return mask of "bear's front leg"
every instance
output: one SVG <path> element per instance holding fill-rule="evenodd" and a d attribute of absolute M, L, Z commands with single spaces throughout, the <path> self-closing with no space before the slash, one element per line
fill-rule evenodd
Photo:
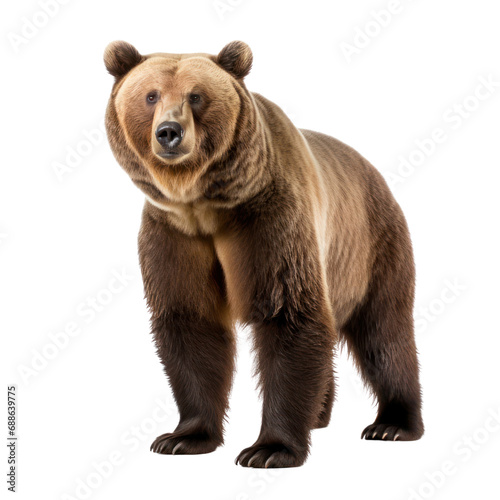
<path fill-rule="evenodd" d="M 319 318 L 307 318 L 307 311 L 295 311 L 293 320 L 284 310 L 274 318 L 264 320 L 257 325 L 255 333 L 261 386 L 263 398 L 263 414 L 260 434 L 254 445 L 242 451 L 235 461 L 243 466 L 263 468 L 301 466 L 308 456 L 310 432 L 317 424 L 332 368 L 332 350 L 331 335 L 326 324 Z"/>
<path fill-rule="evenodd" d="M 152 315 L 151 323 L 158 354 L 164 366 L 180 413 L 180 422 L 173 432 L 161 435 L 151 445 L 151 451 L 164 454 L 196 454 L 212 452 L 223 442 L 223 423 L 228 404 L 228 399 L 234 366 L 235 341 L 224 297 L 224 283 L 221 269 L 210 240 L 185 235 L 170 226 L 160 213 L 146 205 L 139 240 L 140 259 L 146 296 Z"/>
<path fill-rule="evenodd" d="M 311 429 L 318 427 L 318 418 L 321 418 L 323 406 L 332 382 L 332 358 L 333 336 L 328 319 L 322 316 L 322 311 L 312 304 L 303 304 L 303 308 L 292 310 L 285 305 L 274 317 L 263 318 L 255 324 L 255 343 L 257 354 L 257 364 L 263 401 L 263 410 L 261 431 L 257 441 L 250 447 L 243 450 L 236 459 L 236 463 L 248 467 L 264 468 L 301 466 L 305 461 L 308 454 Z"/>
<path fill-rule="evenodd" d="M 241 319 L 253 327 L 255 352 L 257 356 L 257 368 L 263 403 L 262 425 L 259 437 L 252 446 L 243 450 L 236 459 L 236 463 L 246 467 L 291 467 L 303 465 L 308 455 L 311 429 L 327 425 L 334 396 L 333 367 L 333 351 L 336 340 L 336 332 L 332 313 L 327 298 L 326 284 L 320 259 L 321 254 L 314 230 L 300 212 L 280 214 L 276 205 L 262 208 L 262 204 L 254 216 L 250 208 L 244 207 L 232 217 L 234 230 L 216 239 L 216 249 L 225 273 L 231 306 Z M 239 221 L 240 213 L 245 223 Z"/>
<path fill-rule="evenodd" d="M 153 319 L 153 330 L 159 355 L 163 364 L 178 406 L 180 417 L 179 424 L 173 432 L 164 434 L 158 437 L 151 446 L 152 451 L 164 454 L 197 454 L 213 452 L 223 441 L 223 420 L 228 404 L 227 397 L 230 390 L 234 350 L 232 334 L 219 323 L 211 321 L 196 314 L 191 310 L 172 311 Z"/>

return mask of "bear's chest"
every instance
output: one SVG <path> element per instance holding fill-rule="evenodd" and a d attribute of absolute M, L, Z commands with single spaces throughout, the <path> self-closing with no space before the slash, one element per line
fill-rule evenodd
<path fill-rule="evenodd" d="M 219 225 L 219 220 L 217 210 L 208 203 L 204 202 L 196 203 L 177 203 L 173 202 L 159 203 L 149 199 L 154 205 L 166 212 L 169 222 L 182 232 L 191 236 L 202 235 L 206 236 L 215 234 Z"/>

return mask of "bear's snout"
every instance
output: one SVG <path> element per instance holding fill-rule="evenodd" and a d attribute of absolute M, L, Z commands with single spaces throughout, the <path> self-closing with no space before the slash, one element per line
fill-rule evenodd
<path fill-rule="evenodd" d="M 181 143 L 184 135 L 184 130 L 180 123 L 173 121 L 167 121 L 160 124 L 157 128 L 155 133 L 157 141 L 162 147 L 166 149 L 163 154 L 169 156 L 179 154 L 173 150 L 178 147 Z"/>

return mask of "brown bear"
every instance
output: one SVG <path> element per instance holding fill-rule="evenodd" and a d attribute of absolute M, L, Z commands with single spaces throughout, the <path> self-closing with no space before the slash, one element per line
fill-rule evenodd
<path fill-rule="evenodd" d="M 328 425 L 335 396 L 333 355 L 339 342 L 346 344 L 362 376 L 378 401 L 378 417 L 361 434 L 366 439 L 399 441 L 419 439 L 423 433 L 419 373 L 412 315 L 415 275 L 411 243 L 405 218 L 381 175 L 357 152 L 335 139 L 321 133 L 297 129 L 278 106 L 247 89 L 243 80 L 252 67 L 252 50 L 243 42 L 231 42 L 217 55 L 156 53 L 143 56 L 127 42 L 113 42 L 105 49 L 105 65 L 115 80 L 105 117 L 109 141 L 116 159 L 146 196 L 139 238 L 140 263 L 156 346 L 179 409 L 180 421 L 175 431 L 157 437 L 150 449 L 162 454 L 195 454 L 211 452 L 223 443 L 223 429 L 234 368 L 236 322 L 252 326 L 263 407 L 261 431 L 255 443 L 241 452 L 235 462 L 247 467 L 290 467 L 303 465 L 309 451 L 311 430 Z"/>

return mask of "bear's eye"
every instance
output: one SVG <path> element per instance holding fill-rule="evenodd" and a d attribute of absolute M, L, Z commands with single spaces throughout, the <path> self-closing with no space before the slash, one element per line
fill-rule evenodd
<path fill-rule="evenodd" d="M 190 94 L 189 99 L 190 104 L 196 104 L 200 102 L 201 100 L 201 95 L 197 94 Z"/>
<path fill-rule="evenodd" d="M 159 97 L 159 96 L 158 92 L 154 91 L 155 92 L 151 92 L 148 94 L 146 99 L 148 103 L 153 104 L 157 102 Z"/>

